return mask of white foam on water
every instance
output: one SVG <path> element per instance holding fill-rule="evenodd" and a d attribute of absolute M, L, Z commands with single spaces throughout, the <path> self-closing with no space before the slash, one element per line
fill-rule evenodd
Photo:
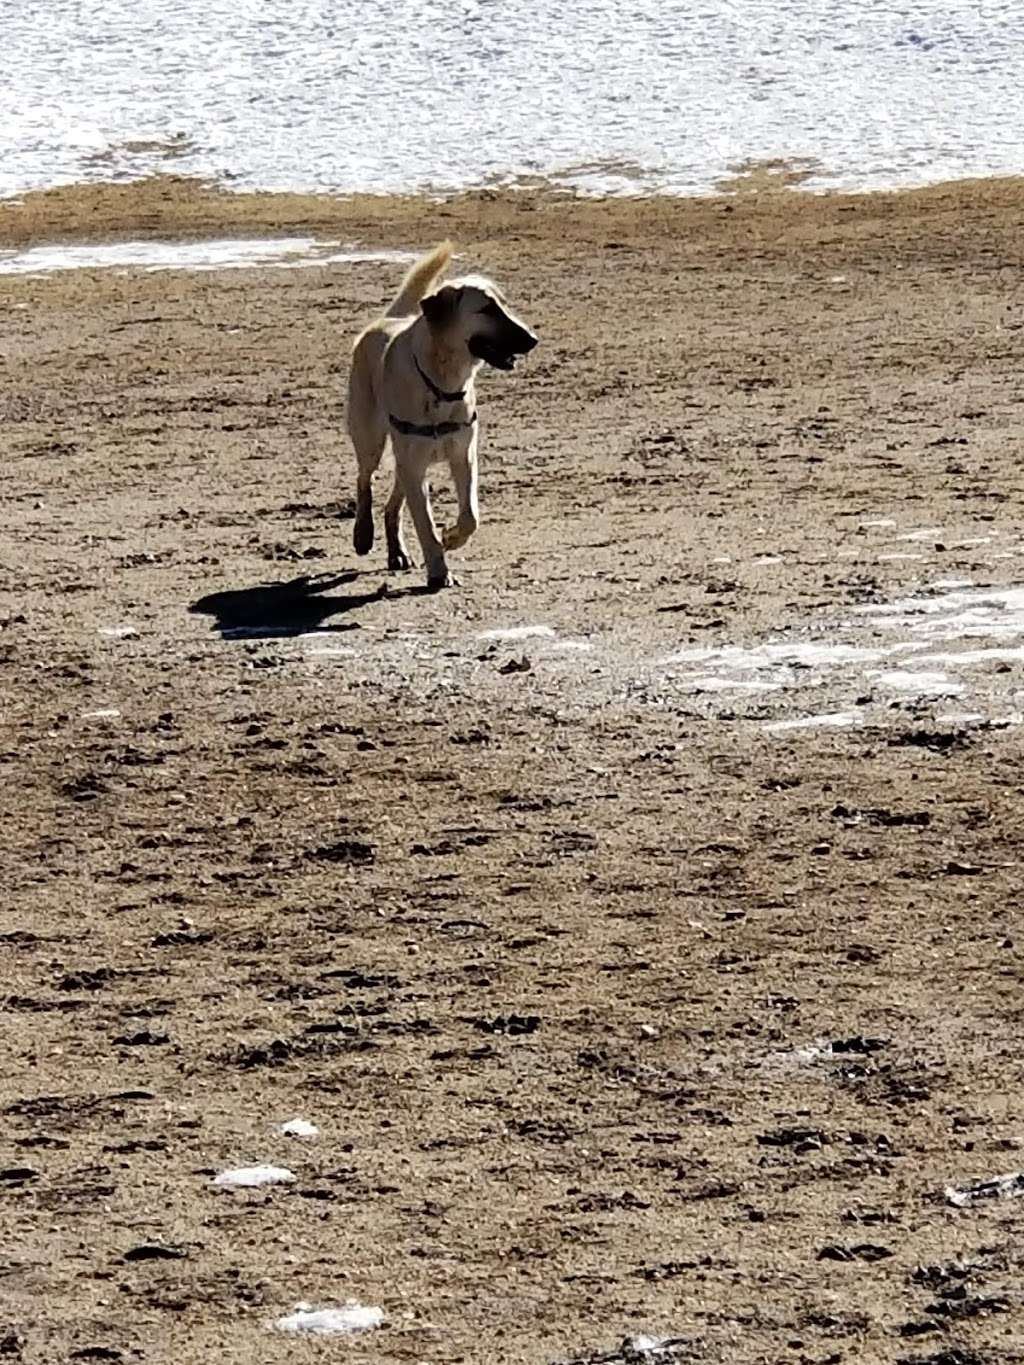
<path fill-rule="evenodd" d="M 170 270 L 204 271 L 255 268 L 300 268 L 362 262 L 407 262 L 413 258 L 412 253 L 393 251 L 365 251 L 309 237 L 246 239 L 216 239 L 197 241 L 172 241 L 142 240 L 95 244 L 37 246 L 18 252 L 0 252 L 0 275 L 41 275 L 77 269 L 139 269 L 146 273 Z"/>
<path fill-rule="evenodd" d="M 381 1326 L 384 1320 L 383 1310 L 351 1301 L 340 1307 L 315 1308 L 305 1303 L 298 1304 L 293 1312 L 277 1319 L 273 1324 L 275 1329 L 283 1332 L 319 1335 L 349 1335 L 364 1332 Z"/>
<path fill-rule="evenodd" d="M 795 718 L 767 723 L 763 726 L 764 730 L 772 732 L 782 732 L 809 729 L 834 728 L 847 728 L 856 724 L 857 718 L 852 712 L 836 712 Z"/>
<path fill-rule="evenodd" d="M 507 641 L 516 641 L 531 638 L 554 638 L 557 632 L 549 625 L 526 625 L 522 626 L 490 629 L 479 633 L 476 638 L 482 640 Z"/>
<path fill-rule="evenodd" d="M 275 1131 L 282 1135 L 307 1139 L 316 1138 L 319 1134 L 319 1128 L 311 1122 L 302 1118 L 295 1118 L 278 1125 Z"/>
<path fill-rule="evenodd" d="M 293 1183 L 297 1178 L 290 1169 L 269 1165 L 258 1165 L 249 1167 L 227 1169 L 216 1175 L 213 1181 L 214 1186 L 233 1188 L 255 1188 L 269 1185 Z"/>

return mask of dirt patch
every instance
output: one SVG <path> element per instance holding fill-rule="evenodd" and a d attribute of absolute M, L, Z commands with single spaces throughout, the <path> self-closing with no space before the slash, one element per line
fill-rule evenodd
<path fill-rule="evenodd" d="M 493 272 L 543 340 L 519 373 L 481 379 L 483 527 L 459 560 L 462 589 L 436 597 L 350 552 L 353 462 L 339 431 L 349 338 L 392 292 L 401 267 L 374 264 L 190 274 L 101 271 L 0 279 L 5 308 L 0 623 L 4 861 L 0 1182 L 0 1350 L 15 1361 L 307 1360 L 327 1349 L 368 1361 L 1013 1361 L 1024 1348 L 1020 1277 L 1019 1148 L 1019 929 L 1021 473 L 1020 186 L 1010 181 L 891 196 L 598 203 L 485 193 L 446 204 L 221 196 L 175 181 L 37 196 L 2 211 L 2 242 L 322 228 L 361 245 L 415 248 L 451 233 L 472 265 Z M 303 1302 L 367 1326 L 333 1348 L 267 1329 Z M 254 1167 L 293 1175 L 239 1188 L 216 1177 Z"/>

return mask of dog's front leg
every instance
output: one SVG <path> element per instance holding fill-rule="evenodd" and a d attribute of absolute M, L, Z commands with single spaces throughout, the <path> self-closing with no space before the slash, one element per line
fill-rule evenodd
<path fill-rule="evenodd" d="M 427 574 L 427 588 L 436 589 L 451 586 L 454 581 L 449 573 L 442 544 L 439 539 L 431 508 L 426 464 L 422 462 L 408 463 L 403 458 L 399 465 L 402 482 L 412 519 L 422 548 Z"/>
<path fill-rule="evenodd" d="M 385 508 L 384 519 L 386 535 L 389 571 L 406 570 L 414 567 L 406 547 L 402 525 L 402 512 L 406 496 L 401 480 L 396 476 L 393 489 Z"/>
<path fill-rule="evenodd" d="M 457 494 L 459 510 L 455 525 L 445 528 L 442 534 L 442 541 L 445 551 L 461 548 L 477 530 L 479 522 L 478 484 L 476 449 L 476 438 L 475 433 L 466 452 L 452 459 L 450 467 Z"/>

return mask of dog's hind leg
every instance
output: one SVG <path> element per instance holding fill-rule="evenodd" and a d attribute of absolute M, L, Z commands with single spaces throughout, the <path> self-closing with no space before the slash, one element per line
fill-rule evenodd
<path fill-rule="evenodd" d="M 379 448 L 372 452 L 366 449 L 357 452 L 359 463 L 357 479 L 356 511 L 353 532 L 353 545 L 357 554 L 366 556 L 372 548 L 374 540 L 374 529 L 372 495 L 372 477 L 379 463 L 383 452 L 384 440 L 380 441 Z"/>
<path fill-rule="evenodd" d="M 404 538 L 402 525 L 404 504 L 406 495 L 401 481 L 396 472 L 394 487 L 385 508 L 384 519 L 387 547 L 389 570 L 408 570 L 414 566 L 408 553 Z"/>
<path fill-rule="evenodd" d="M 357 486 L 353 544 L 357 554 L 365 555 L 372 549 L 374 538 L 372 495 L 372 479 L 380 463 L 388 435 L 387 416 L 382 413 L 375 397 L 373 375 L 380 348 L 385 339 L 372 331 L 361 336 L 354 349 L 348 387 L 347 426 L 357 460 Z"/>

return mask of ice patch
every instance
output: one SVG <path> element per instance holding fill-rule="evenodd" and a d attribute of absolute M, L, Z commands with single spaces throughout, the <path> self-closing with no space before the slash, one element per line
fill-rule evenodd
<path fill-rule="evenodd" d="M 589 641 L 581 640 L 566 639 L 556 641 L 551 647 L 553 651 L 560 652 L 585 652 L 593 650 L 593 646 Z"/>
<path fill-rule="evenodd" d="M 666 1337 L 657 1337 L 643 1333 L 628 1339 L 628 1344 L 634 1356 L 644 1361 L 654 1362 L 658 1360 L 670 1360 L 674 1357 L 673 1340 Z"/>
<path fill-rule="evenodd" d="M 894 519 L 886 518 L 876 518 L 862 521 L 860 524 L 861 528 L 873 529 L 874 528 L 893 528 L 898 524 Z"/>
<path fill-rule="evenodd" d="M 968 636 L 991 636 L 995 638 L 1024 635 L 1024 588 L 968 592 L 954 591 L 930 597 L 909 597 L 882 604 L 861 605 L 854 608 L 856 614 L 879 618 L 879 624 L 898 627 L 928 638 L 953 639 Z"/>
<path fill-rule="evenodd" d="M 923 559 L 924 555 L 917 553 L 894 552 L 878 555 L 878 562 L 904 561 L 918 561 Z"/>
<path fill-rule="evenodd" d="M 95 710 L 81 713 L 81 719 L 115 719 L 121 716 L 121 711 L 115 708 L 102 708 Z"/>
<path fill-rule="evenodd" d="M 904 542 L 916 542 L 932 539 L 941 534 L 941 528 L 935 527 L 929 528 L 922 528 L 899 535 L 897 539 Z"/>
<path fill-rule="evenodd" d="M 296 1305 L 295 1311 L 276 1320 L 273 1325 L 278 1331 L 319 1335 L 349 1335 L 377 1328 L 383 1323 L 384 1315 L 380 1308 L 364 1306 L 352 1301 L 339 1308 L 312 1308 L 309 1304 L 301 1303 Z"/>
<path fill-rule="evenodd" d="M 552 627 L 545 625 L 533 625 L 491 629 L 478 633 L 477 638 L 483 640 L 506 641 L 516 641 L 531 638 L 553 638 L 557 633 Z"/>
<path fill-rule="evenodd" d="M 969 666 L 988 663 L 1007 662 L 1024 662 L 1024 647 L 992 647 L 994 648 L 930 654 L 917 656 L 920 662 L 947 665 Z"/>
<path fill-rule="evenodd" d="M 215 1186 L 235 1188 L 254 1188 L 269 1185 L 293 1183 L 297 1178 L 290 1169 L 268 1165 L 259 1165 L 250 1167 L 228 1169 L 219 1173 L 212 1182 Z"/>
<path fill-rule="evenodd" d="M 128 625 L 120 625 L 109 627 L 99 627 L 99 634 L 109 638 L 122 639 L 138 637 L 138 631 L 134 626 Z"/>
<path fill-rule="evenodd" d="M 38 275 L 77 269 L 140 269 L 147 273 L 177 269 L 196 271 L 255 268 L 296 268 L 362 262 L 406 262 L 415 258 L 411 253 L 396 251 L 363 251 L 334 242 L 307 237 L 233 239 L 181 242 L 145 240 L 100 244 L 38 246 L 19 252 L 0 252 L 0 274 Z"/>
<path fill-rule="evenodd" d="M 755 680 L 735 678 L 731 679 L 710 675 L 685 675 L 674 679 L 677 685 L 688 688 L 696 692 L 751 691 L 773 691 L 782 689 L 783 683 L 764 680 Z"/>
<path fill-rule="evenodd" d="M 857 718 L 852 712 L 837 712 L 767 723 L 763 728 L 767 731 L 778 732 L 806 729 L 831 728 L 844 728 L 855 725 Z"/>
<path fill-rule="evenodd" d="M 714 664 L 729 670 L 757 670 L 782 666 L 805 668 L 842 666 L 877 662 L 898 651 L 900 646 L 870 647 L 812 641 L 774 642 L 748 648 L 734 646 L 680 650 L 658 661 L 663 665 L 686 664 Z"/>
<path fill-rule="evenodd" d="M 948 1185 L 944 1192 L 948 1202 L 956 1207 L 965 1208 L 982 1201 L 1021 1197 L 1024 1193 L 1024 1173 L 1015 1172 L 1006 1175 L 976 1182 L 970 1185 L 958 1187 Z"/>
<path fill-rule="evenodd" d="M 955 695 L 963 690 L 963 684 L 950 680 L 945 673 L 931 672 L 917 672 L 906 670 L 870 672 L 867 676 L 879 685 L 900 691 L 922 696 L 946 696 Z"/>
<path fill-rule="evenodd" d="M 277 1126 L 275 1131 L 284 1136 L 304 1138 L 314 1138 L 318 1136 L 320 1131 L 316 1125 L 309 1121 L 301 1118 L 295 1118 Z"/>
<path fill-rule="evenodd" d="M 356 651 L 350 647 L 326 645 L 308 649 L 306 654 L 310 658 L 348 658 L 355 657 Z"/>

